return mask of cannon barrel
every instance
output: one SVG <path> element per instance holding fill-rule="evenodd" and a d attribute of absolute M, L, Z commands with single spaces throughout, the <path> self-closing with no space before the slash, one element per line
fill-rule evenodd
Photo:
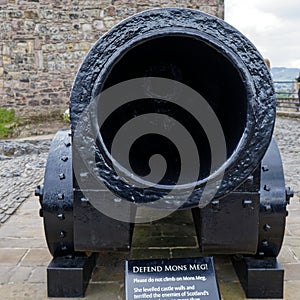
<path fill-rule="evenodd" d="M 292 192 L 286 189 L 280 153 L 272 137 L 276 108 L 272 81 L 265 62 L 253 44 L 234 28 L 222 20 L 195 10 L 169 8 L 144 11 L 121 22 L 100 38 L 88 53 L 77 74 L 72 88 L 70 103 L 71 130 L 58 132 L 52 143 L 45 172 L 44 185 L 37 190 L 42 208 L 40 212 L 44 219 L 45 232 L 49 250 L 54 257 L 48 268 L 48 295 L 56 297 L 83 296 L 94 263 L 95 253 L 109 249 L 130 250 L 134 224 L 158 220 L 179 209 L 191 208 L 200 250 L 206 254 L 234 254 L 233 262 L 248 297 L 255 298 L 280 298 L 283 293 L 283 270 L 276 260 L 283 241 L 287 204 Z"/>
<path fill-rule="evenodd" d="M 140 203 L 161 198 L 164 190 L 177 183 L 180 171 L 185 172 L 182 176 L 182 189 L 176 194 L 176 198 L 189 198 L 182 206 L 187 207 L 197 206 L 206 184 L 220 178 L 220 172 L 223 167 L 223 179 L 215 197 L 224 196 L 245 181 L 257 167 L 265 153 L 271 140 L 275 117 L 275 99 L 270 75 L 262 57 L 253 45 L 238 31 L 223 21 L 195 10 L 183 9 L 156 9 L 137 14 L 120 23 L 99 39 L 90 51 L 81 66 L 73 85 L 70 104 L 72 131 L 74 132 L 83 113 L 97 96 L 102 92 L 119 84 L 137 78 L 166 78 L 186 85 L 202 96 L 218 120 L 224 136 L 226 153 L 224 158 L 211 156 L 211 146 L 206 127 L 216 127 L 216 123 L 206 124 L 200 117 L 196 120 L 180 103 L 188 100 L 176 99 L 177 93 L 183 92 L 176 86 L 169 93 L 169 99 L 142 99 L 121 105 L 105 120 L 100 129 L 100 141 L 97 145 L 100 154 L 98 158 L 101 166 L 100 173 L 109 187 L 122 198 Z M 149 134 L 135 143 L 129 159 L 132 170 L 123 169 L 123 175 L 129 177 L 133 172 L 143 176 L 149 173 L 148 161 L 151 156 L 159 152 L 166 160 L 167 170 L 157 189 L 150 184 L 143 185 L 143 191 L 137 188 L 139 179 L 128 186 L 122 179 L 122 175 L 116 182 L 114 174 L 113 158 L 123 165 L 122 156 L 114 158 L 110 151 L 114 137 L 123 124 L 136 117 L 150 113 L 164 114 L 175 119 L 182 124 L 193 138 L 199 153 L 201 168 L 197 178 L 188 172 L 193 168 L 180 168 L 178 154 L 166 140 Z M 199 112 L 205 110 L 200 100 L 194 99 L 190 107 Z M 188 197 L 185 189 L 189 184 L 195 187 L 192 195 Z M 165 125 L 165 136 L 170 136 L 171 126 Z M 127 92 L 125 85 L 121 98 Z M 121 100 L 103 99 L 108 102 Z M 148 89 L 151 81 L 143 88 Z M 138 89 L 132 85 L 129 89 Z"/>

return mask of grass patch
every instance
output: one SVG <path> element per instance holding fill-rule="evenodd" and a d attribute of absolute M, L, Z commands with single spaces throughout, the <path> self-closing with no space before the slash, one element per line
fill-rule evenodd
<path fill-rule="evenodd" d="M 17 127 L 18 123 L 18 119 L 19 118 L 15 117 L 15 113 L 13 109 L 9 110 L 2 108 L 0 108 L 0 138 L 4 138 L 9 136 L 12 131 Z"/>
<path fill-rule="evenodd" d="M 63 116 L 63 121 L 67 123 L 70 123 L 70 112 L 68 108 L 64 113 Z"/>

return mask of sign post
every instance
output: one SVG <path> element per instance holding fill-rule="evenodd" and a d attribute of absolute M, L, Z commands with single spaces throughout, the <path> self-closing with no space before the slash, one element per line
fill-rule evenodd
<path fill-rule="evenodd" d="M 219 291 L 212 257 L 203 257 L 203 258 L 148 260 L 132 260 L 126 261 L 126 271 L 125 275 L 126 289 L 126 300 L 149 300 L 153 299 L 178 300 L 216 300 L 220 299 L 220 295 Z"/>

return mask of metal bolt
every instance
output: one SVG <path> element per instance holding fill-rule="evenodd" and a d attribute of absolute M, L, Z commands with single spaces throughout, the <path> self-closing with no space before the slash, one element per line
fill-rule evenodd
<path fill-rule="evenodd" d="M 65 179 L 65 175 L 66 174 L 63 173 L 59 174 L 60 181 L 61 180 Z"/>
<path fill-rule="evenodd" d="M 251 185 L 253 185 L 254 181 L 254 179 L 253 175 L 252 175 L 248 177 L 246 181 L 246 184 Z"/>
<path fill-rule="evenodd" d="M 269 171 L 269 167 L 267 165 L 263 165 L 262 168 L 263 172 L 265 172 Z"/>
<path fill-rule="evenodd" d="M 40 196 L 40 186 L 39 184 L 35 190 L 35 196 Z"/>
<path fill-rule="evenodd" d="M 65 142 L 65 146 L 68 147 L 72 146 L 71 145 L 71 143 L 69 142 Z"/>
<path fill-rule="evenodd" d="M 213 210 L 220 210 L 220 201 L 218 200 L 213 200 L 212 202 L 211 200 L 211 205 Z"/>
<path fill-rule="evenodd" d="M 243 207 L 250 207 L 252 205 L 253 201 L 250 199 L 246 199 L 244 200 L 243 201 Z"/>
<path fill-rule="evenodd" d="M 268 185 L 264 185 L 264 190 L 266 191 L 270 191 L 271 189 Z"/>
<path fill-rule="evenodd" d="M 83 207 L 87 207 L 89 203 L 89 200 L 86 198 L 81 198 L 81 204 Z"/>
<path fill-rule="evenodd" d="M 59 238 L 64 238 L 66 234 L 64 231 L 61 231 L 59 236 L 61 237 Z"/>
<path fill-rule="evenodd" d="M 64 220 L 65 219 L 65 215 L 62 213 L 58 213 L 60 214 L 57 214 L 58 219 L 60 220 Z"/>
<path fill-rule="evenodd" d="M 265 224 L 263 228 L 264 228 L 265 231 L 270 231 L 272 228 L 272 226 L 268 224 Z"/>
<path fill-rule="evenodd" d="M 64 198 L 64 194 L 62 193 L 58 193 L 57 197 L 58 195 L 58 200 L 63 200 Z"/>
<path fill-rule="evenodd" d="M 39 197 L 43 196 L 43 190 L 41 186 L 39 184 L 35 190 L 35 196 L 41 196 Z"/>
<path fill-rule="evenodd" d="M 269 242 L 267 240 L 263 240 L 262 243 L 263 248 L 264 247 L 268 247 L 269 246 Z"/>
<path fill-rule="evenodd" d="M 116 203 L 118 203 L 122 202 L 122 199 L 121 198 L 115 198 L 112 200 Z"/>
<path fill-rule="evenodd" d="M 65 162 L 68 161 L 68 156 L 63 156 L 62 155 L 61 160 Z"/>
<path fill-rule="evenodd" d="M 264 203 L 264 207 L 265 211 L 270 212 L 272 209 L 272 207 L 270 203 L 266 203 L 265 205 Z"/>
<path fill-rule="evenodd" d="M 294 192 L 290 187 L 286 187 L 286 201 L 289 205 L 290 203 L 290 198 L 294 197 Z"/>
<path fill-rule="evenodd" d="M 81 172 L 80 175 L 81 178 L 87 178 L 88 176 L 88 172 Z"/>

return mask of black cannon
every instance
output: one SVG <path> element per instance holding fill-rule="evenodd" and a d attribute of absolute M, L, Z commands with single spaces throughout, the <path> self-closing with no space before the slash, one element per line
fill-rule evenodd
<path fill-rule="evenodd" d="M 38 187 L 36 194 L 40 196 L 41 208 L 48 247 L 54 258 L 48 268 L 48 295 L 68 297 L 83 296 L 95 261 L 95 253 L 105 249 L 130 249 L 134 222 L 145 222 L 161 218 L 178 209 L 191 209 L 201 251 L 205 254 L 230 254 L 248 297 L 273 298 L 283 296 L 283 270 L 276 259 L 281 247 L 285 228 L 286 206 L 293 192 L 286 190 L 280 154 L 272 136 L 276 112 L 272 80 L 263 59 L 256 49 L 242 34 L 222 20 L 195 10 L 170 8 L 145 11 L 129 18 L 117 25 L 99 39 L 90 51 L 81 66 L 73 85 L 70 102 L 71 131 L 58 131 L 51 145 L 43 186 Z"/>

